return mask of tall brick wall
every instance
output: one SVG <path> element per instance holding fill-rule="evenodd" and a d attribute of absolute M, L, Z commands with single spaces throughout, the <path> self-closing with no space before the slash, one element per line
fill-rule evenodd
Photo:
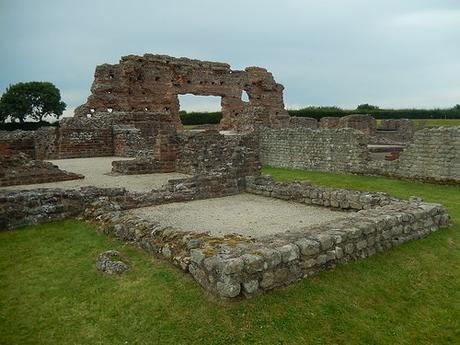
<path fill-rule="evenodd" d="M 345 128 L 343 129 L 323 129 L 293 128 L 291 129 L 266 129 L 259 132 L 259 141 L 260 159 L 262 164 L 276 167 L 280 167 L 324 171 L 331 171 L 361 173 L 365 171 L 369 154 L 367 148 L 367 136 L 357 130 Z"/>

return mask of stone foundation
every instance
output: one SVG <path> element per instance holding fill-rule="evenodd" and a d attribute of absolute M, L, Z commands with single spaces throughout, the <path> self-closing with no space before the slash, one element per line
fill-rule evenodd
<path fill-rule="evenodd" d="M 122 212 L 115 203 L 97 202 L 90 206 L 86 212 L 87 219 L 93 220 L 97 218 L 97 222 L 105 233 L 135 243 L 153 255 L 169 260 L 182 269 L 189 272 L 199 284 L 212 293 L 223 298 L 234 298 L 240 296 L 251 297 L 277 287 L 286 285 L 318 272 L 352 260 L 362 259 L 407 241 L 419 238 L 448 225 L 450 221 L 445 209 L 440 205 L 423 203 L 415 199 L 408 201 L 400 201 L 389 197 L 384 193 L 370 193 L 314 187 L 306 183 L 275 183 L 268 178 L 260 177 L 246 177 L 247 192 L 270 196 L 292 201 L 318 205 L 336 205 L 337 208 L 354 209 L 356 213 L 341 220 L 335 220 L 329 223 L 305 228 L 300 231 L 276 234 L 256 239 L 246 238 L 237 234 L 233 234 L 217 237 L 206 234 L 189 232 L 169 227 L 163 228 L 156 222 Z"/>
<path fill-rule="evenodd" d="M 449 224 L 450 220 L 446 211 L 441 205 L 424 203 L 417 199 L 402 201 L 390 197 L 385 193 L 375 193 L 316 187 L 306 183 L 276 183 L 268 177 L 255 176 L 242 178 L 226 175 L 211 175 L 171 181 L 167 188 L 147 193 L 129 193 L 122 189 L 101 189 L 89 188 L 78 191 L 48 190 L 44 189 L 31 191 L 0 193 L 0 228 L 4 229 L 78 216 L 85 210 L 85 218 L 99 226 L 103 232 L 139 246 L 151 254 L 168 260 L 191 274 L 205 289 L 222 298 L 251 297 L 277 287 L 286 285 L 325 269 L 354 260 L 365 258 L 404 242 L 422 237 Z M 322 224 L 304 227 L 297 231 L 283 232 L 252 239 L 234 233 L 219 237 L 161 226 L 158 222 L 131 215 L 122 210 L 174 202 L 218 197 L 245 192 L 301 203 L 355 212 Z"/>

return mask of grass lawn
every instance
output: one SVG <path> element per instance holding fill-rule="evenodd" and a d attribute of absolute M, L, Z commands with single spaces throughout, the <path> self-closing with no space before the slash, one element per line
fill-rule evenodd
<path fill-rule="evenodd" d="M 411 121 L 413 121 L 415 125 L 420 124 L 418 123 L 423 124 L 427 126 L 460 126 L 460 119 L 425 119 L 417 120 L 419 119 L 415 119 Z"/>
<path fill-rule="evenodd" d="M 460 344 L 460 188 L 416 183 L 379 178 L 267 168 L 263 170 L 279 180 L 308 179 L 317 184 L 388 192 L 397 197 L 420 196 L 430 201 L 441 202 L 448 208 L 455 222 L 451 228 L 437 232 L 424 239 L 408 243 L 365 260 L 345 265 L 251 300 L 228 302 L 217 300 L 205 292 L 190 277 L 166 263 L 149 256 L 142 251 L 97 233 L 91 226 L 76 220 L 29 227 L 15 231 L 0 233 L 0 344 L 282 344 Z M 94 270 L 95 259 L 98 253 L 111 248 L 119 250 L 128 258 L 132 269 L 123 276 L 107 277 Z"/>

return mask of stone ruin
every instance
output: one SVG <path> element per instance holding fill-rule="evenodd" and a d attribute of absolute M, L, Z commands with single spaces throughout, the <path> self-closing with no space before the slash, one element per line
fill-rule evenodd
<path fill-rule="evenodd" d="M 88 101 L 75 110 L 75 117 L 62 120 L 58 128 L 47 128 L 32 132 L 0 133 L 0 152 L 5 158 L 0 159 L 0 183 L 59 181 L 83 176 L 61 171 L 51 164 L 39 160 L 47 159 L 113 156 L 136 158 L 112 162 L 112 173 L 125 175 L 179 172 L 190 176 L 172 180 L 158 189 L 134 192 L 121 188 L 82 187 L 78 190 L 58 188 L 0 191 L 0 230 L 80 216 L 98 225 L 103 232 L 143 248 L 148 253 L 168 260 L 193 276 L 197 282 L 212 293 L 225 298 L 250 297 L 350 261 L 365 258 L 404 242 L 425 236 L 449 224 L 449 215 L 441 205 L 424 203 L 418 199 L 401 201 L 384 194 L 313 186 L 307 182 L 276 182 L 260 175 L 261 164 L 283 167 L 377 175 L 456 183 L 460 182 L 460 128 L 423 130 L 414 134 L 410 122 L 385 120 L 378 123 L 371 116 L 361 115 L 322 119 L 290 118 L 284 108 L 282 86 L 263 68 L 249 67 L 242 71 L 234 71 L 226 64 L 148 54 L 123 57 L 118 65 L 98 65 Z M 281 228 L 279 234 L 250 238 L 236 234 L 220 237 L 167 226 L 129 213 L 130 209 L 229 196 L 245 193 L 349 213 L 342 218 L 288 232 Z M 183 131 L 180 121 L 178 95 L 187 94 L 221 96 L 223 117 L 219 129 L 244 130 L 226 136 L 216 130 Z M 409 141 L 415 139 L 397 162 L 370 162 L 368 146 L 372 142 L 388 142 Z M 114 260 L 102 254 L 99 265 L 103 269 Z M 24 174 L 17 174 L 16 166 L 26 167 Z M 249 102 L 242 101 L 242 92 L 248 92 Z"/>
<path fill-rule="evenodd" d="M 63 170 L 59 169 L 59 167 L 49 162 L 31 159 L 30 157 L 23 153 L 16 153 L 18 154 L 5 155 L 0 155 L 0 187 L 27 184 L 33 184 L 50 182 L 74 180 L 84 178 L 84 176 Z"/>
<path fill-rule="evenodd" d="M 112 65 L 106 64 L 97 66 L 91 92 L 86 103 L 78 107 L 75 111 L 75 117 L 90 117 L 95 112 L 152 112 L 165 113 L 169 115 L 171 122 L 175 123 L 178 129 L 182 127 L 179 117 L 179 105 L 178 94 L 188 94 L 221 97 L 222 117 L 219 129 L 234 129 L 248 123 L 256 123 L 270 127 L 279 127 L 285 125 L 289 122 L 289 115 L 284 108 L 283 97 L 283 86 L 275 82 L 272 74 L 262 67 L 247 67 L 244 71 L 232 70 L 228 64 L 149 54 L 142 56 L 129 55 L 121 58 L 120 63 Z M 249 102 L 242 101 L 242 92 L 247 92 Z"/>

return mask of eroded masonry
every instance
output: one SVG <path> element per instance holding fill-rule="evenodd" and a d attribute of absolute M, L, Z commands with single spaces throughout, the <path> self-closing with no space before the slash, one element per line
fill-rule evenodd
<path fill-rule="evenodd" d="M 78 108 L 75 113 L 75 117 L 88 117 L 94 112 L 120 111 L 125 112 L 156 112 L 168 114 L 171 122 L 180 127 L 178 94 L 188 94 L 221 97 L 221 102 L 223 119 L 220 125 L 221 129 L 238 128 L 246 122 L 254 122 L 269 126 L 280 126 L 290 119 L 284 107 L 283 98 L 283 86 L 275 82 L 273 76 L 266 69 L 257 67 L 248 67 L 243 71 L 231 70 L 228 64 L 149 54 L 142 56 L 127 56 L 122 58 L 119 64 L 112 65 L 106 64 L 97 67 L 90 95 L 86 103 Z M 242 100 L 242 92 L 248 93 L 248 102 Z"/>
<path fill-rule="evenodd" d="M 95 224 L 105 233 L 143 248 L 148 253 L 166 259 L 190 274 L 204 288 L 217 296 L 226 298 L 251 297 L 352 260 L 362 259 L 407 241 L 422 237 L 450 224 L 450 219 L 443 205 L 426 203 L 416 197 L 406 200 L 399 200 L 382 193 L 318 187 L 306 182 L 276 182 L 260 173 L 261 165 L 372 175 L 379 175 L 445 183 L 460 184 L 460 127 L 417 128 L 408 120 L 376 120 L 366 115 L 316 119 L 290 117 L 284 108 L 282 87 L 266 69 L 255 67 L 236 72 L 226 64 L 148 54 L 123 57 L 118 65 L 98 65 L 88 101 L 76 109 L 74 117 L 60 120 L 59 126 L 32 131 L 0 132 L 0 230 L 14 229 L 25 225 L 81 217 Z M 223 117 L 220 125 L 202 130 L 184 130 L 180 122 L 178 95 L 187 94 L 221 96 Z M 242 92 L 248 93 L 249 101 L 242 101 Z"/>

